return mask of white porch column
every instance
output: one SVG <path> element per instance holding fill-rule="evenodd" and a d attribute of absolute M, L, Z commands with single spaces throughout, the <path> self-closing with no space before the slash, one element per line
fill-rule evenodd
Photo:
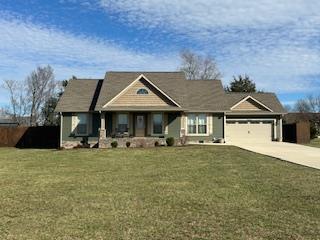
<path fill-rule="evenodd" d="M 106 130 L 105 129 L 105 114 L 103 111 L 100 115 L 101 120 L 101 124 L 100 129 Z"/>
<path fill-rule="evenodd" d="M 282 142 L 283 141 L 282 130 L 283 121 L 282 120 L 282 116 L 280 116 L 279 123 L 279 141 Z"/>
<path fill-rule="evenodd" d="M 105 122 L 105 116 L 106 118 L 105 112 L 101 112 L 100 115 L 101 122 L 100 126 L 100 130 L 99 134 L 100 134 L 99 138 L 102 139 L 106 139 L 106 133 L 105 124 L 106 120 Z"/>
<path fill-rule="evenodd" d="M 181 124 L 180 122 L 181 126 L 180 133 L 180 137 L 184 137 L 186 134 L 186 115 L 185 113 L 181 113 Z"/>
<path fill-rule="evenodd" d="M 274 119 L 273 122 L 273 141 L 276 141 L 279 136 L 278 137 L 277 130 L 277 121 L 279 120 Z"/>

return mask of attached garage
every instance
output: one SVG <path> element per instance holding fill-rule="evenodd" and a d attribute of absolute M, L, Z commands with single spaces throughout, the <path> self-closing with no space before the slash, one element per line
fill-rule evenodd
<path fill-rule="evenodd" d="M 272 140 L 282 141 L 282 107 L 275 95 L 264 93 L 250 93 L 252 96 L 245 93 L 232 93 L 228 95 L 230 103 L 230 111 L 225 113 L 224 128 L 225 132 L 224 133 L 226 143 L 232 143 L 259 142 L 264 143 L 274 141 Z"/>
<path fill-rule="evenodd" d="M 227 120 L 226 123 L 226 128 L 225 130 L 226 134 L 226 138 L 228 142 L 268 142 L 272 141 L 273 131 L 273 120 Z"/>

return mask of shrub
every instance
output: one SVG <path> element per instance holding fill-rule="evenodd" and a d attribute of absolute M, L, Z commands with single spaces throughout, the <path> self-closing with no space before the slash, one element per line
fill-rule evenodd
<path fill-rule="evenodd" d="M 168 146 L 173 146 L 175 141 L 173 137 L 168 137 L 167 139 L 166 137 L 166 142 Z"/>
<path fill-rule="evenodd" d="M 310 126 L 310 138 L 313 139 L 317 137 L 317 129 L 314 123 L 311 123 Z"/>
<path fill-rule="evenodd" d="M 126 147 L 129 148 L 131 144 L 128 140 L 126 143 Z"/>
<path fill-rule="evenodd" d="M 112 143 L 111 141 L 111 147 L 113 148 L 117 148 L 118 144 L 118 142 L 117 141 L 113 141 Z"/>
<path fill-rule="evenodd" d="M 155 141 L 154 146 L 156 147 L 160 146 L 160 143 L 157 141 Z"/>

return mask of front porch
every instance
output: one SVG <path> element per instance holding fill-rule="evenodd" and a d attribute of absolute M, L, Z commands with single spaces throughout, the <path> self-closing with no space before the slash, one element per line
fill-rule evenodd
<path fill-rule="evenodd" d="M 113 141 L 117 141 L 119 147 L 125 147 L 128 142 L 130 143 L 130 147 L 153 147 L 156 145 L 166 145 L 166 137 L 175 137 L 176 143 L 180 142 L 180 122 L 181 113 L 177 112 L 166 112 L 162 111 L 152 112 L 145 112 L 141 111 L 137 112 L 128 112 L 120 111 L 118 112 L 100 112 L 100 118 L 101 122 L 99 132 L 99 148 L 110 148 Z"/>

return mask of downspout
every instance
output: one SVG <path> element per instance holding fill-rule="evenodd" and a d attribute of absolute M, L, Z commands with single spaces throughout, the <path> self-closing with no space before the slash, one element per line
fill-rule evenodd
<path fill-rule="evenodd" d="M 227 142 L 226 135 L 226 112 L 224 112 L 223 121 L 223 134 L 224 142 L 226 143 Z"/>
<path fill-rule="evenodd" d="M 62 146 L 62 136 L 63 130 L 62 132 L 63 126 L 63 117 L 62 112 L 58 113 L 60 114 L 60 144 L 59 144 L 61 148 Z"/>

